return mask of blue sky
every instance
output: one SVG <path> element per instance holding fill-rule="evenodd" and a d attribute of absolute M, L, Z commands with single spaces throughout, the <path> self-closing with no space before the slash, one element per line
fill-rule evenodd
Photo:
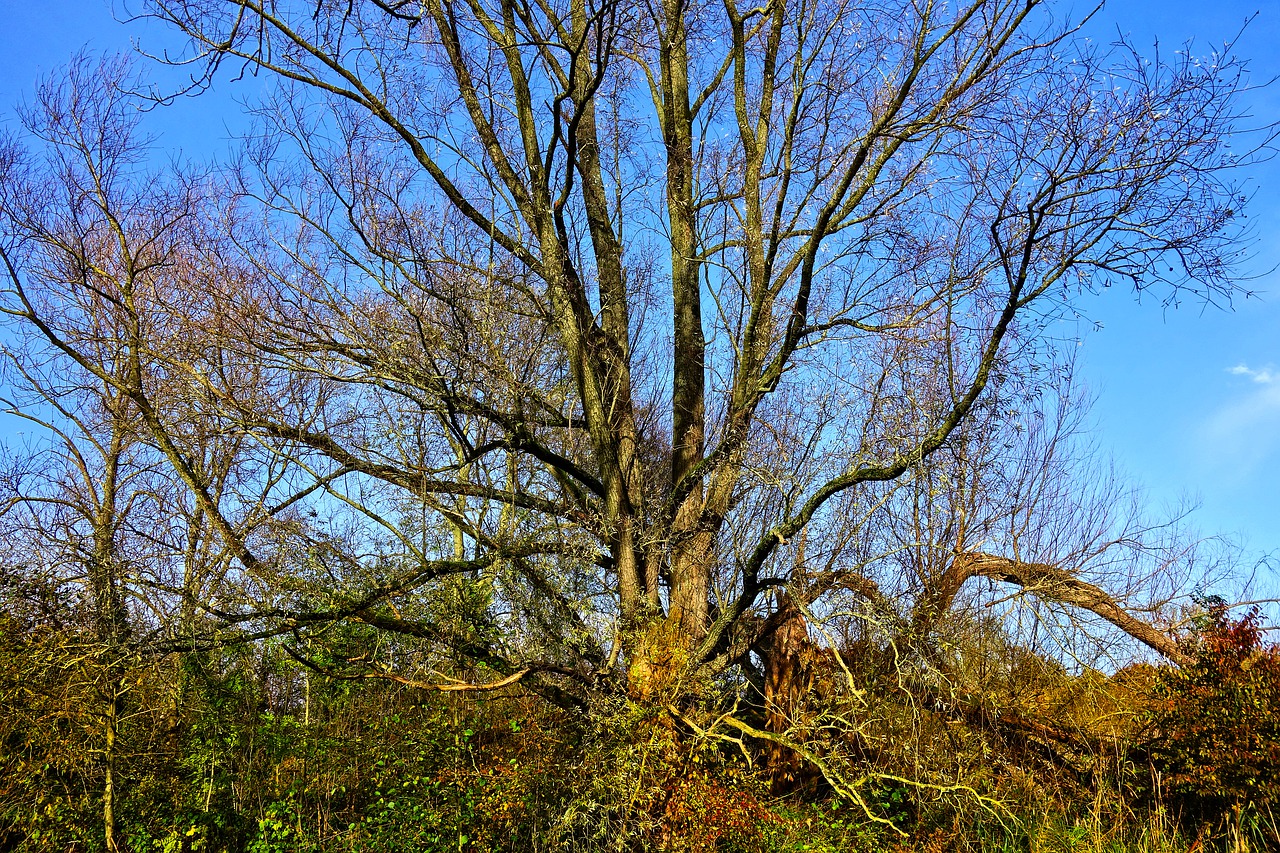
<path fill-rule="evenodd" d="M 1144 486 L 1156 506 L 1194 500 L 1201 506 L 1193 518 L 1203 533 L 1238 534 L 1256 556 L 1273 551 L 1280 558 L 1280 318 L 1280 246 L 1275 220 L 1280 216 L 1280 164 L 1267 164 L 1250 172 L 1254 203 L 1247 213 L 1257 225 L 1253 256 L 1242 270 L 1257 298 L 1237 299 L 1229 310 L 1206 306 L 1191 297 L 1166 310 L 1155 297 L 1141 299 L 1113 290 L 1082 300 L 1079 306 L 1090 322 L 1080 326 L 1079 373 L 1095 395 L 1095 437 L 1102 452 L 1112 454 L 1121 469 Z M 162 50 L 164 35 L 144 27 L 117 23 L 107 0 L 64 0 L 44 5 L 21 0 L 0 0 L 0 122 L 13 122 L 13 105 L 30 96 L 37 79 L 59 67 L 76 49 L 127 50 L 138 40 L 153 51 Z M 1256 84 L 1280 75 L 1280 5 L 1268 0 L 1111 0 L 1089 25 L 1090 35 L 1102 41 L 1127 32 L 1144 49 L 1159 40 L 1162 51 L 1180 50 L 1189 38 L 1195 53 L 1207 53 L 1238 34 L 1247 18 L 1262 10 L 1236 41 L 1234 53 L 1249 59 Z M 154 125 L 163 129 L 162 145 L 202 159 L 227 149 L 235 119 L 221 97 L 179 100 Z M 1259 124 L 1280 119 L 1280 84 L 1253 95 L 1249 104 Z M 222 91 L 249 98 L 263 83 L 252 79 L 223 84 Z"/>
<path fill-rule="evenodd" d="M 1238 533 L 1255 553 L 1280 552 L 1280 270 L 1280 244 L 1275 223 L 1280 214 L 1280 164 L 1269 163 L 1250 171 L 1253 204 L 1247 212 L 1256 229 L 1252 257 L 1240 271 L 1253 280 L 1241 283 L 1259 297 L 1235 300 L 1229 311 L 1207 306 L 1191 298 L 1166 311 L 1155 298 L 1138 301 L 1115 292 L 1082 302 L 1084 312 L 1103 327 L 1086 335 L 1081 348 L 1082 374 L 1098 398 L 1095 410 L 1099 443 L 1160 502 L 1174 502 L 1181 496 L 1200 502 L 1195 517 L 1203 533 Z M 1095 23 L 1099 35 L 1110 36 L 1120 29 L 1145 48 L 1159 40 L 1162 52 L 1179 48 L 1194 35 L 1193 52 L 1204 53 L 1235 37 L 1248 17 L 1261 11 L 1235 42 L 1234 54 L 1248 59 L 1255 84 L 1280 76 L 1280 5 L 1271 0 L 1165 0 L 1110 0 Z M 1258 123 L 1280 121 L 1280 86 L 1252 95 L 1249 105 Z"/>

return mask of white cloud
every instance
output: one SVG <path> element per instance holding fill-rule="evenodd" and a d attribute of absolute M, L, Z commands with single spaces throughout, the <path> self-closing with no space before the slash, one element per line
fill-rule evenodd
<path fill-rule="evenodd" d="M 1268 365 L 1260 369 L 1252 369 L 1243 363 L 1230 368 L 1228 372 L 1234 375 L 1241 375 L 1246 376 L 1256 383 L 1263 384 L 1271 384 L 1280 379 L 1280 376 L 1272 365 Z"/>
<path fill-rule="evenodd" d="M 1280 372 L 1273 367 L 1254 370 L 1242 364 L 1229 370 L 1233 375 L 1247 376 L 1255 385 L 1246 392 L 1226 402 L 1201 421 L 1199 436 L 1201 463 L 1218 477 L 1238 482 L 1261 476 L 1274 468 L 1274 460 L 1280 448 Z"/>
<path fill-rule="evenodd" d="M 1280 385 L 1273 385 L 1270 379 L 1256 381 L 1272 387 L 1261 388 L 1251 392 L 1244 398 L 1232 402 L 1220 409 L 1209 421 L 1211 431 L 1224 438 L 1232 435 L 1242 437 L 1252 434 L 1256 437 L 1253 431 L 1272 426 L 1275 419 L 1280 416 Z"/>

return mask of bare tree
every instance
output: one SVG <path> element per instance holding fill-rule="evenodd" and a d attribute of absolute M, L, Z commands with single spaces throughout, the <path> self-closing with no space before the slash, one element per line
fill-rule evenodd
<path fill-rule="evenodd" d="M 186 304 L 129 305 L 137 363 L 151 365 L 170 391 L 152 390 L 143 372 L 103 380 L 129 398 L 151 441 L 258 595 L 236 607 L 205 605 L 227 623 L 288 632 L 347 619 L 443 645 L 465 662 L 474 687 L 521 678 L 560 701 L 578 703 L 625 671 L 632 693 L 664 697 L 740 662 L 771 627 L 769 591 L 792 587 L 805 531 L 830 532 L 832 591 L 865 581 L 867 529 L 847 514 L 889 484 L 911 482 L 940 452 L 963 453 L 963 433 L 998 375 L 1033 361 L 1042 326 L 1077 290 L 1114 282 L 1227 296 L 1241 197 L 1226 177 L 1243 69 L 1227 56 L 1151 63 L 1125 45 L 1104 52 L 1078 40 L 1038 2 L 771 3 L 742 9 L 731 3 L 287 2 L 154 1 L 146 8 L 189 38 L 197 88 L 226 66 L 279 78 L 217 220 L 206 225 L 169 296 Z M 1016 552 L 952 559 L 968 576 L 1000 574 L 1032 593 L 1091 610 L 1166 652 L 1159 635 L 1052 555 L 1028 564 Z M 56 284 L 16 248 L 8 252 L 12 311 L 71 358 L 90 360 L 29 295 Z M 236 436 L 265 471 L 223 491 L 195 459 L 187 426 L 201 434 Z M 331 673 L 397 677 L 396 661 L 347 657 Z M 449 589 L 467 591 L 466 619 L 438 619 L 431 607 Z M 319 538 L 309 513 L 334 532 Z"/>
<path fill-rule="evenodd" d="M 214 596 L 229 569 L 224 547 L 195 512 L 186 490 L 174 490 L 170 468 L 147 426 L 148 404 L 155 396 L 174 397 L 174 388 L 144 347 L 165 334 L 165 313 L 156 307 L 182 301 L 162 292 L 196 197 L 194 185 L 153 175 L 142 164 L 147 148 L 137 132 L 136 105 L 123 90 L 130 79 L 126 62 L 76 58 L 68 68 L 66 82 L 45 84 L 22 116 L 27 131 L 46 145 L 25 151 L 10 139 L 0 153 L 3 175 L 0 203 L 7 239 L 0 251 L 11 286 L 4 309 L 15 320 L 5 335 L 3 412 L 18 419 L 18 443 L 9 446 L 0 494 L 0 528 L 4 529 L 4 607 L 54 636 L 40 665 L 59 671 L 53 682 L 84 698 L 83 707 L 63 709 L 94 719 L 89 749 L 101 771 L 103 825 L 107 850 L 121 849 L 116 810 L 121 797 L 122 731 L 136 714 L 131 697 L 141 669 L 166 651 L 198 645 L 203 613 L 196 603 Z M 216 484 L 236 454 L 204 431 L 184 455 Z M 181 416 L 189 427 L 197 418 L 188 405 Z M 22 286 L 26 275 L 39 282 L 32 290 Z"/>
<path fill-rule="evenodd" d="M 130 494 L 130 455 L 136 436 L 125 399 L 105 388 L 84 394 L 103 407 L 87 406 L 76 383 L 46 381 L 15 356 L 11 366 L 38 399 L 11 403 L 7 411 L 35 423 L 52 435 L 52 446 L 14 460 L 6 473 L 2 519 L 6 537 L 6 610 L 17 609 L 15 598 L 46 598 L 68 596 L 90 625 L 67 633 L 78 640 L 50 655 L 44 664 L 63 670 L 60 677 L 69 693 L 81 688 L 89 698 L 81 712 L 96 718 L 91 748 L 102 767 L 102 810 L 106 849 L 120 849 L 116 821 L 119 784 L 117 744 L 130 686 L 125 675 L 134 656 L 134 619 L 131 615 L 129 574 L 147 550 L 127 547 L 126 540 L 137 493 Z M 37 407 L 51 410 L 49 422 L 35 414 Z M 86 670 L 89 684 L 78 684 L 77 670 Z"/>

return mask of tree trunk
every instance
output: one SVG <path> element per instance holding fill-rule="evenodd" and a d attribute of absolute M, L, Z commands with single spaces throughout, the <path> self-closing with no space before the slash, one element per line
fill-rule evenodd
<path fill-rule="evenodd" d="M 760 646 L 764 669 L 765 729 L 776 734 L 785 734 L 791 727 L 813 685 L 813 672 L 811 646 L 806 620 L 802 612 L 785 593 L 781 598 L 779 612 L 774 617 L 779 620 L 778 626 Z M 804 782 L 804 761 L 798 753 L 775 742 L 769 742 L 766 760 L 772 779 L 771 789 L 778 794 L 793 790 Z"/>
<path fill-rule="evenodd" d="M 116 744 L 119 716 L 119 695 L 112 672 L 113 680 L 106 688 L 110 691 L 106 710 L 105 741 L 104 754 L 105 776 L 102 801 L 105 849 L 110 853 L 118 853 L 120 848 L 117 836 L 116 810 L 117 800 L 116 757 Z"/>

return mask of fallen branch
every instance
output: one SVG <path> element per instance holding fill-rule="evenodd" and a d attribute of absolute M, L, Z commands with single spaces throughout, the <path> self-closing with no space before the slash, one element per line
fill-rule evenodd
<path fill-rule="evenodd" d="M 1127 634 L 1180 666 L 1188 665 L 1190 659 L 1175 640 L 1152 625 L 1137 618 L 1121 607 L 1112 597 L 1099 587 L 1081 580 L 1066 570 L 1045 563 L 1029 563 L 983 553 L 959 555 L 955 560 L 963 567 L 963 577 L 985 577 L 1017 585 L 1036 596 L 1087 610 L 1116 626 Z"/>
<path fill-rule="evenodd" d="M 750 737 L 782 746 L 800 755 L 817 769 L 836 794 L 855 802 L 870 821 L 885 826 L 903 838 L 909 834 L 891 820 L 875 813 L 862 795 L 859 789 L 874 781 L 888 781 L 923 790 L 929 790 L 940 793 L 963 793 L 973 798 L 978 804 L 992 813 L 1003 823 L 1003 817 L 1012 817 L 1007 808 L 997 800 L 984 796 L 971 786 L 929 783 L 880 772 L 869 772 L 852 781 L 848 780 L 820 755 L 782 735 L 754 728 L 729 714 L 719 715 L 713 724 L 704 729 L 689 719 L 675 705 L 667 705 L 667 711 L 676 720 L 699 734 L 740 743 L 738 739 L 724 736 L 714 731 L 717 725 L 727 725 Z"/>
<path fill-rule="evenodd" d="M 496 690 L 515 684 L 532 670 L 527 667 L 497 681 L 477 684 L 468 682 L 450 680 L 444 683 L 423 682 L 407 678 L 393 673 L 373 672 L 352 675 L 336 676 L 347 680 L 364 679 L 384 679 L 416 689 L 446 692 L 484 692 Z"/>

